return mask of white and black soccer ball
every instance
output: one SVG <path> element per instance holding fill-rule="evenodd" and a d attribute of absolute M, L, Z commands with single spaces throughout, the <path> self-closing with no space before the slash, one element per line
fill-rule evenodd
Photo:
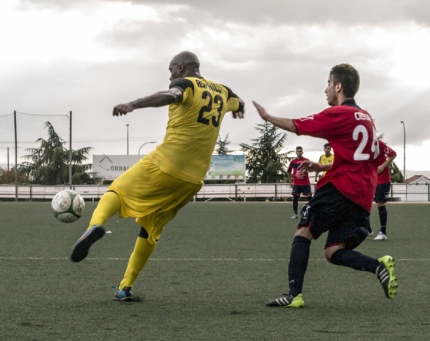
<path fill-rule="evenodd" d="M 75 191 L 68 189 L 69 190 L 64 190 L 56 194 L 52 200 L 51 205 L 54 216 L 60 221 L 65 223 L 69 223 L 77 221 L 82 215 L 84 211 L 85 207 L 85 203 L 81 195 L 80 195 Z"/>

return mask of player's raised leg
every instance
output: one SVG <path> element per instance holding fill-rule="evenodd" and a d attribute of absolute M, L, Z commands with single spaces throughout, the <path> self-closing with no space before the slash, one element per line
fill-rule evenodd
<path fill-rule="evenodd" d="M 396 295 L 397 289 L 397 279 L 394 273 L 394 259 L 390 256 L 386 256 L 376 259 L 365 255 L 353 250 L 347 249 L 340 249 L 331 254 L 330 260 L 332 264 L 346 266 L 356 270 L 370 272 L 376 274 L 378 279 L 384 290 L 386 297 L 392 299 Z"/>
<path fill-rule="evenodd" d="M 102 197 L 93 214 L 88 228 L 73 246 L 70 258 L 72 262 L 80 262 L 87 256 L 91 245 L 104 236 L 105 232 L 103 226 L 107 220 L 119 211 L 120 205 L 120 200 L 117 194 L 112 191 L 107 191 Z"/>
<path fill-rule="evenodd" d="M 395 265 L 394 262 L 394 258 L 388 255 L 378 259 L 379 265 L 376 271 L 377 276 L 382 286 L 387 297 L 387 298 L 393 299 L 397 292 L 397 279 L 394 273 L 394 269 Z"/>

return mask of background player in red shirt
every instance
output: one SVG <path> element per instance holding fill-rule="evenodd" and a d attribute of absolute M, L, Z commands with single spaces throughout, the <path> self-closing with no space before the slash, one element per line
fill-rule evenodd
<path fill-rule="evenodd" d="M 333 264 L 340 265 L 367 272 L 375 273 L 388 298 L 393 298 L 397 290 L 397 282 L 394 272 L 394 260 L 390 255 L 375 259 L 353 250 L 368 236 L 367 226 L 377 180 L 377 160 L 379 152 L 374 123 L 370 115 L 356 104 L 354 97 L 358 90 L 360 81 L 358 72 L 348 64 L 339 64 L 331 69 L 326 90 L 327 102 L 331 107 L 317 114 L 299 119 L 293 119 L 271 116 L 259 103 L 253 102 L 258 112 L 263 119 L 285 130 L 302 135 L 307 135 L 326 139 L 336 152 L 333 165 L 329 167 L 306 161 L 300 166 L 310 171 L 328 171 L 317 183 L 315 195 L 302 209 L 302 216 L 293 240 L 288 268 L 289 284 L 289 293 L 268 302 L 268 306 L 302 307 L 304 303 L 302 295 L 303 284 L 309 258 L 311 240 L 316 239 L 324 232 L 328 232 L 324 251 L 326 259 Z"/>
<path fill-rule="evenodd" d="M 312 194 L 308 173 L 306 169 L 299 169 L 300 164 L 301 164 L 305 161 L 309 161 L 309 159 L 303 157 L 303 148 L 300 146 L 296 146 L 296 153 L 297 157 L 291 161 L 287 170 L 288 175 L 289 183 L 292 188 L 293 202 L 293 208 L 294 214 L 291 219 L 298 219 L 298 203 L 301 193 L 308 198 L 308 202 L 311 198 Z"/>
<path fill-rule="evenodd" d="M 379 140 L 378 142 L 379 146 L 380 153 L 378 157 L 378 178 L 376 190 L 374 200 L 376 202 L 378 209 L 380 221 L 380 231 L 378 235 L 373 239 L 382 241 L 387 240 L 386 232 L 387 218 L 388 214 L 385 205 L 388 199 L 391 186 L 391 178 L 389 168 L 389 164 L 394 160 L 397 155 L 392 149 L 383 142 Z M 370 233 L 372 231 L 369 225 Z"/>

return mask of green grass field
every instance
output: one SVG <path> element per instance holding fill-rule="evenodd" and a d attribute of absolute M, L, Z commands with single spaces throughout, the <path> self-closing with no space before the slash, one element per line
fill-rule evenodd
<path fill-rule="evenodd" d="M 87 259 L 77 265 L 68 260 L 71 247 L 84 230 L 96 203 L 87 203 L 84 217 L 78 222 L 66 225 L 56 221 L 50 212 L 50 203 L 20 203 L 0 202 L 0 276 L 2 288 L 0 315 L 0 340 L 81 340 L 363 340 L 430 340 L 430 293 L 430 247 L 429 204 L 389 204 L 388 242 L 365 241 L 357 250 L 375 257 L 391 254 L 396 260 L 396 273 L 399 285 L 397 296 L 392 300 L 387 299 L 374 275 L 328 264 L 323 257 L 324 236 L 313 244 L 303 293 L 305 302 L 304 309 L 269 308 L 264 305 L 266 301 L 288 291 L 287 267 L 292 238 L 298 220 L 291 220 L 292 203 L 189 203 L 166 228 L 156 251 L 135 284 L 134 293 L 141 298 L 141 302 L 119 302 L 112 300 L 115 286 L 121 279 L 140 228 L 132 220 L 112 218 L 105 226 L 111 232 L 93 246 Z M 371 216 L 373 230 L 378 231 L 378 217 L 376 207 Z"/>

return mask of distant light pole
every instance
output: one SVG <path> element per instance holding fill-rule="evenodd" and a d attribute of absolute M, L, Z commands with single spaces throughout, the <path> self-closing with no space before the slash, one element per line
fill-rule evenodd
<path fill-rule="evenodd" d="M 146 142 L 141 145 L 138 151 L 138 155 L 140 155 L 140 151 L 143 146 L 150 143 L 156 143 L 156 141 L 148 141 L 150 142 Z"/>
<path fill-rule="evenodd" d="M 127 155 L 129 155 L 129 124 L 126 124 L 127 130 Z"/>
<path fill-rule="evenodd" d="M 404 121 L 399 122 L 403 124 L 404 132 L 404 165 L 403 169 L 404 181 L 406 181 L 406 175 L 405 171 L 406 167 L 406 134 L 405 125 Z"/>

